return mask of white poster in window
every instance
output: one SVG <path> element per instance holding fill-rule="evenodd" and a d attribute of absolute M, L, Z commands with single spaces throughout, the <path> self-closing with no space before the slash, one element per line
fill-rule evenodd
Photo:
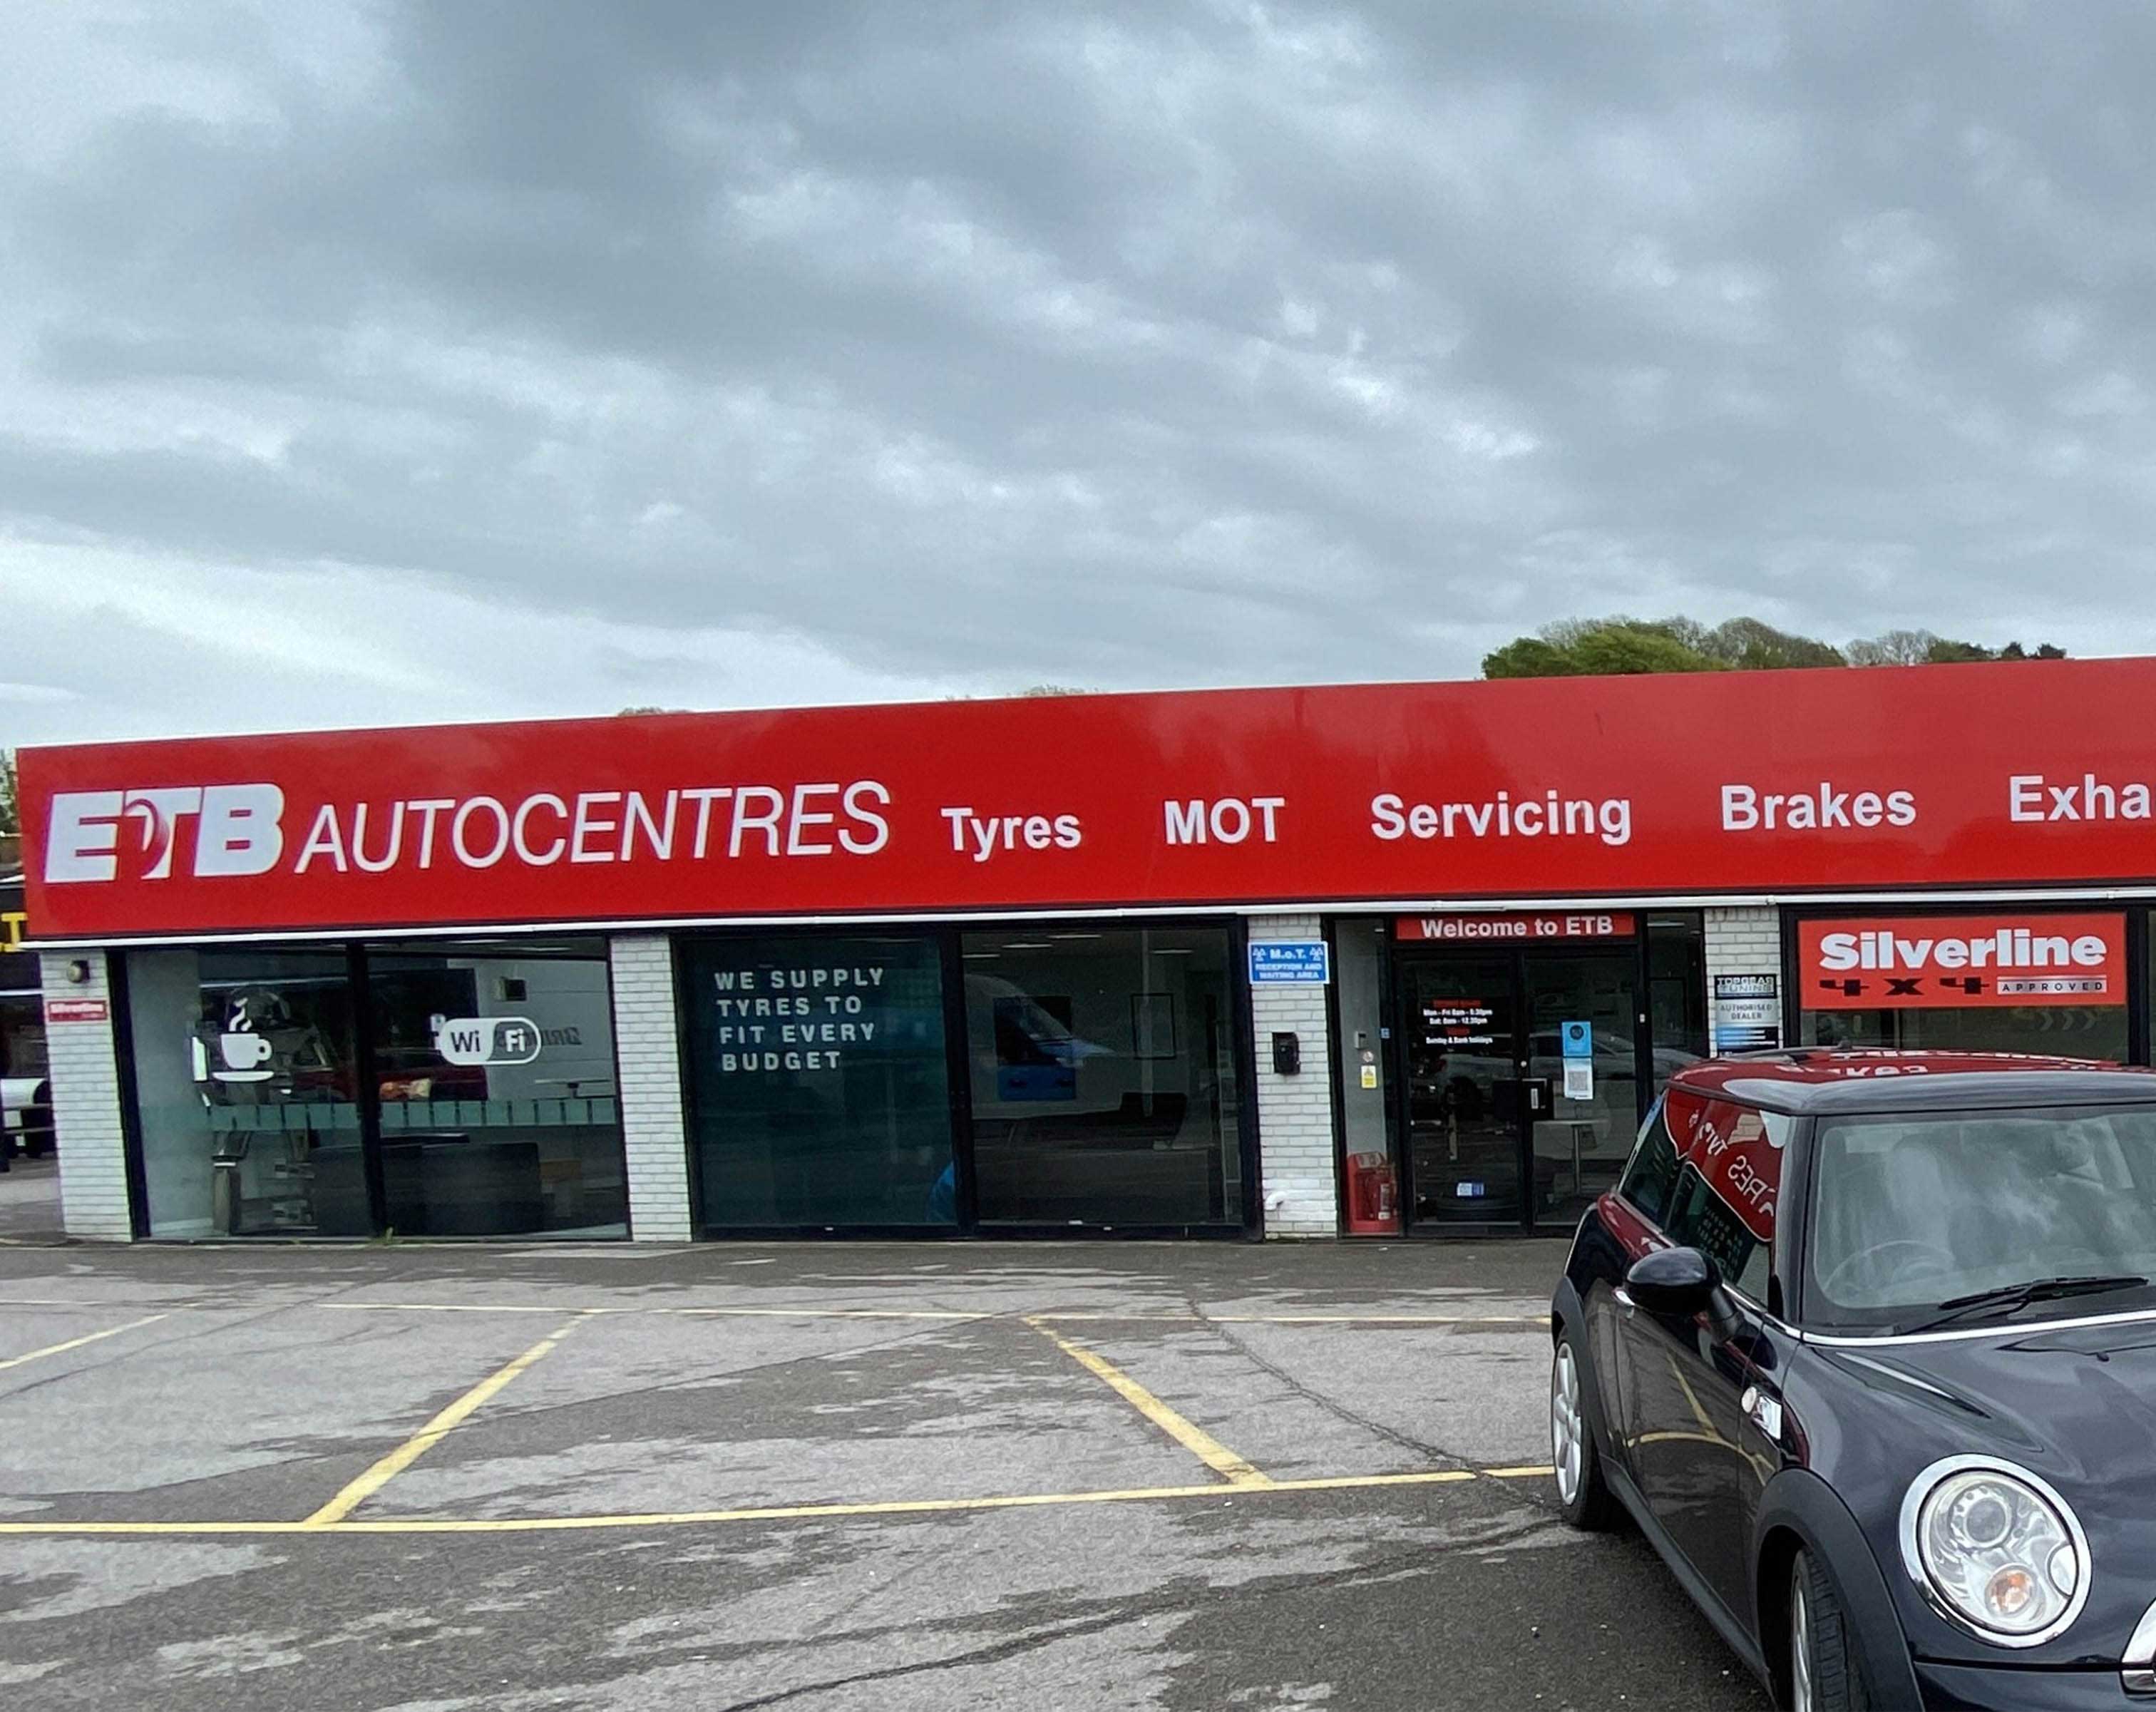
<path fill-rule="evenodd" d="M 1569 1100 L 1580 1101 L 1591 1100 L 1594 1096 L 1594 1069 L 1592 1060 L 1567 1060 L 1563 1067 L 1563 1097 Z"/>
<path fill-rule="evenodd" d="M 1772 972 L 1716 974 L 1712 986 L 1712 1046 L 1716 1053 L 1775 1049 L 1781 1046 L 1782 1017 L 1779 974 Z"/>

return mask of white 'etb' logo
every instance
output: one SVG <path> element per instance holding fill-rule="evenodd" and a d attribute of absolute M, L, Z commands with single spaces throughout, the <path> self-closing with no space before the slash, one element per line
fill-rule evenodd
<path fill-rule="evenodd" d="M 284 794 L 275 784 L 245 784 L 55 794 L 50 801 L 44 872 L 48 883 L 115 881 L 119 876 L 121 828 L 124 823 L 137 829 L 141 879 L 160 880 L 172 877 L 183 820 L 195 823 L 191 873 L 198 877 L 255 876 L 274 869 L 282 853 Z"/>

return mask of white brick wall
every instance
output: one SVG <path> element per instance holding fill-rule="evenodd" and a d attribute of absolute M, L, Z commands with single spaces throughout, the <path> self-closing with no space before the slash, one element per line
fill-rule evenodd
<path fill-rule="evenodd" d="M 47 1032 L 64 1229 L 75 1238 L 127 1242 L 132 1237 L 117 1060 L 110 1021 L 49 1024 Z M 105 953 L 45 953 L 41 957 L 42 984 L 48 999 L 110 1001 L 110 969 Z M 69 964 L 85 961 L 92 972 L 89 983 L 72 983 L 66 978 Z"/>
<path fill-rule="evenodd" d="M 664 934 L 617 935 L 610 940 L 618 1074 L 621 1098 L 632 1237 L 638 1242 L 686 1242 L 693 1234 L 678 1036 L 674 965 L 670 942 Z"/>
<path fill-rule="evenodd" d="M 1339 1232 L 1332 1116 L 1332 1076 L 1327 1026 L 1326 990 L 1317 985 L 1255 986 L 1251 993 L 1257 1071 L 1257 1103 L 1265 1234 L 1268 1238 L 1333 1236 Z M 1250 938 L 1316 939 L 1323 936 L 1320 918 L 1314 913 L 1254 916 L 1248 921 Z M 1290 1030 L 1300 1036 L 1301 1072 L 1292 1077 L 1278 1076 L 1272 1069 L 1271 1034 Z"/>
<path fill-rule="evenodd" d="M 1782 963 L 1779 912 L 1773 907 L 1748 906 L 1734 907 L 1708 907 L 1704 913 L 1705 954 L 1711 1026 L 1712 983 L 1717 974 L 1781 973 Z M 1797 1020 L 1791 995 L 1782 993 L 1784 1044 L 1794 1041 Z"/>

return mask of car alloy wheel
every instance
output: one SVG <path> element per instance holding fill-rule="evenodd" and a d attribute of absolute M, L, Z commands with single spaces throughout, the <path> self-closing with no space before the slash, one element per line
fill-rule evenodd
<path fill-rule="evenodd" d="M 1550 1416 L 1554 1475 L 1561 1502 L 1570 1507 L 1578 1497 L 1584 1473 L 1584 1428 L 1577 1367 L 1569 1339 L 1557 1344 L 1551 1378 Z"/>

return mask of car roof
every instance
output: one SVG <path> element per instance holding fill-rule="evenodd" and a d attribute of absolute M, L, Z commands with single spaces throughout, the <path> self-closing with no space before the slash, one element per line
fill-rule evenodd
<path fill-rule="evenodd" d="M 2156 1071 L 2089 1060 L 2015 1053 L 1921 1051 L 1881 1049 L 1802 1048 L 1714 1059 L 1685 1067 L 1671 1077 L 1669 1086 L 1778 1111 L 1802 1115 L 2156 1103 Z"/>

